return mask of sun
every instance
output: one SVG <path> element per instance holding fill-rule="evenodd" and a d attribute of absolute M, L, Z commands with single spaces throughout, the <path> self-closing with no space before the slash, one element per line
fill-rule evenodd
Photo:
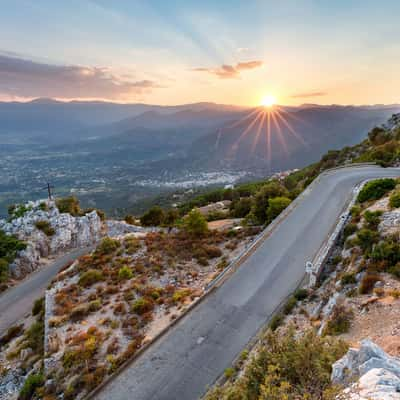
<path fill-rule="evenodd" d="M 261 105 L 267 108 L 269 108 L 273 107 L 276 103 L 276 97 L 272 95 L 267 95 L 263 97 L 261 101 Z"/>

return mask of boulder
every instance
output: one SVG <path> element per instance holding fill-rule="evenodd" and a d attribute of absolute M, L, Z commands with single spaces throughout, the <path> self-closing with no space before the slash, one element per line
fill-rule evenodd
<path fill-rule="evenodd" d="M 387 355 L 381 348 L 371 341 L 367 339 L 361 342 L 360 349 L 351 348 L 344 357 L 339 360 L 333 365 L 331 379 L 333 383 L 348 386 L 341 394 L 338 398 L 343 399 L 365 400 L 369 399 L 378 400 L 385 400 L 400 399 L 400 359 Z M 350 385 L 350 383 L 355 379 L 359 380 Z"/>

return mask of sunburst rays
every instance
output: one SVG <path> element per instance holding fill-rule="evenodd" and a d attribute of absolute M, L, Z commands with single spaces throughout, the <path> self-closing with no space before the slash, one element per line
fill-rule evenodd
<path fill-rule="evenodd" d="M 285 155 L 289 157 L 291 152 L 289 144 L 290 140 L 295 140 L 303 146 L 309 147 L 306 141 L 294 128 L 291 121 L 295 121 L 303 124 L 307 124 L 307 122 L 290 112 L 281 107 L 275 105 L 271 107 L 257 107 L 247 114 L 231 124 L 218 130 L 215 148 L 218 148 L 223 134 L 229 133 L 233 129 L 243 125 L 243 129 L 239 136 L 231 145 L 229 151 L 229 156 L 233 156 L 240 148 L 241 142 L 249 135 L 253 133 L 250 145 L 250 151 L 252 155 L 256 153 L 264 157 L 270 170 L 272 159 L 272 143 L 279 146 Z M 265 153 L 259 150 L 265 141 Z"/>

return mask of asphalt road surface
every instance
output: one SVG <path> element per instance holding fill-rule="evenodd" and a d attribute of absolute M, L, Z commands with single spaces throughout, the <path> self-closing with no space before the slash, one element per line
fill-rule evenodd
<path fill-rule="evenodd" d="M 11 326 L 28 314 L 32 309 L 33 304 L 35 300 L 43 296 L 46 289 L 52 279 L 65 264 L 89 252 L 92 248 L 82 248 L 72 251 L 56 260 L 51 264 L 27 276 L 26 279 L 16 286 L 8 290 L 0 296 L 0 336 Z"/>
<path fill-rule="evenodd" d="M 383 169 L 379 167 L 363 167 L 338 170 L 323 176 L 287 217 L 246 261 L 216 290 L 175 325 L 172 329 L 97 393 L 95 398 L 99 400 L 187 400 L 198 399 L 217 379 L 268 320 L 276 307 L 295 289 L 305 272 L 305 263 L 313 258 L 328 236 L 352 196 L 352 189 L 361 181 L 371 178 L 400 176 L 400 169 Z"/>

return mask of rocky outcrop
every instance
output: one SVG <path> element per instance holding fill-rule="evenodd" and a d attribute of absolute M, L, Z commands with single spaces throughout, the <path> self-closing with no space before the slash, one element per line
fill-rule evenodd
<path fill-rule="evenodd" d="M 381 348 L 371 341 L 367 339 L 362 341 L 359 350 L 351 348 L 344 357 L 339 360 L 333 365 L 331 379 L 333 383 L 348 386 L 340 395 L 337 399 L 368 400 L 389 400 L 400 399 L 400 359 L 387 355 Z"/>
<path fill-rule="evenodd" d="M 161 230 L 161 228 L 155 227 L 143 227 L 129 224 L 124 221 L 114 220 L 107 220 L 106 222 L 107 232 L 108 236 L 113 237 L 118 237 L 126 235 L 132 233 L 141 233 L 146 234 L 150 232 L 156 232 Z"/>
<path fill-rule="evenodd" d="M 21 216 L 10 221 L 0 220 L 0 228 L 8 234 L 16 235 L 21 240 L 27 242 L 27 248 L 19 253 L 16 259 L 10 266 L 10 272 L 12 276 L 18 279 L 22 277 L 36 269 L 40 263 L 41 258 L 58 254 L 70 249 L 88 246 L 96 242 L 100 237 L 103 229 L 101 220 L 96 211 L 93 211 L 83 216 L 76 217 L 66 213 L 60 213 L 54 201 L 43 200 L 27 203 L 24 207 L 25 213 Z M 49 225 L 53 230 L 53 234 L 47 235 L 35 226 L 38 221 L 47 221 Z"/>

